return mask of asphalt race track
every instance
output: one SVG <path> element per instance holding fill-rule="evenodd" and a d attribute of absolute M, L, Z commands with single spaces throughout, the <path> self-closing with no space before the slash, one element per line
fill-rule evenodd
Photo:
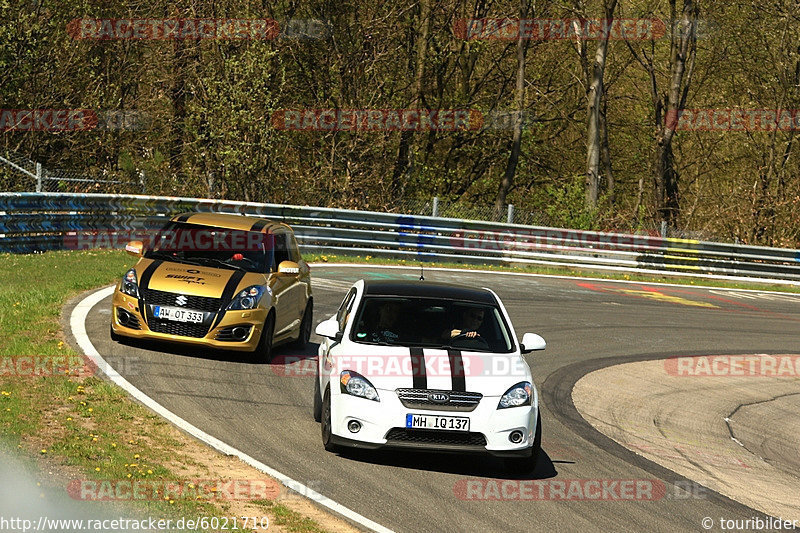
<path fill-rule="evenodd" d="M 618 363 L 664 358 L 670 355 L 797 353 L 800 328 L 800 296 L 741 296 L 733 291 L 657 286 L 572 279 L 425 270 L 427 280 L 460 282 L 495 289 L 508 309 L 518 336 L 530 331 L 541 334 L 549 344 L 546 351 L 527 355 L 542 400 L 543 448 L 536 470 L 525 478 L 544 482 L 579 480 L 661 480 L 666 492 L 657 498 L 625 500 L 545 499 L 522 497 L 509 490 L 504 501 L 488 492 L 466 494 L 463 489 L 469 481 L 518 480 L 505 474 L 500 461 L 492 458 L 389 452 L 346 452 L 340 456 L 323 451 L 319 426 L 311 417 L 313 366 L 307 359 L 316 357 L 316 337 L 303 355 L 282 347 L 273 365 L 250 365 L 239 358 L 160 345 L 134 347 L 113 343 L 109 340 L 110 298 L 93 307 L 86 322 L 87 333 L 102 356 L 127 363 L 116 369 L 136 387 L 190 423 L 362 515 L 395 531 L 567 531 L 590 530 L 631 531 L 703 531 L 703 518 L 745 519 L 763 514 L 713 492 L 697 497 L 686 497 L 686 479 L 631 452 L 593 429 L 576 411 L 571 398 L 572 386 L 586 373 Z M 334 312 L 351 282 L 363 277 L 418 279 L 420 270 L 314 265 L 313 270 L 315 309 L 314 325 Z"/>

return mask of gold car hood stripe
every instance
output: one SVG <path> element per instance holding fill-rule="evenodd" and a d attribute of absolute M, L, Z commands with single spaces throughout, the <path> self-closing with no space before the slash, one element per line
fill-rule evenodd
<path fill-rule="evenodd" d="M 236 270 L 214 269 L 170 262 L 163 262 L 154 270 L 149 281 L 149 289 L 205 297 L 220 298 L 228 282 Z"/>
<path fill-rule="evenodd" d="M 230 278 L 222 294 L 222 304 L 223 308 L 217 316 L 211 329 L 215 328 L 222 320 L 226 312 L 224 307 L 226 307 L 236 293 L 239 284 L 244 277 L 245 273 L 244 271 L 235 271 L 233 275 Z"/>

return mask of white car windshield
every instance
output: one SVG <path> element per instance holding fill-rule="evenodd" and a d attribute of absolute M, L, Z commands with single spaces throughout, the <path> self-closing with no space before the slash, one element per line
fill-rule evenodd
<path fill-rule="evenodd" d="M 394 297 L 375 297 L 364 297 L 357 312 L 350 338 L 353 342 L 364 344 L 393 345 L 412 347 L 432 347 L 498 353 L 507 353 L 513 350 L 513 342 L 507 325 L 498 307 L 481 303 L 424 298 Z"/>

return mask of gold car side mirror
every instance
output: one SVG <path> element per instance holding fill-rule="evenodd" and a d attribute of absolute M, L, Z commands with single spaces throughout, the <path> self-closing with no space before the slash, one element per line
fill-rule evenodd
<path fill-rule="evenodd" d="M 278 267 L 278 274 L 285 275 L 298 275 L 300 272 L 300 268 L 299 264 L 293 261 L 282 261 Z"/>
<path fill-rule="evenodd" d="M 131 241 L 126 244 L 125 248 L 126 252 L 131 255 L 139 257 L 143 256 L 144 250 L 144 245 L 142 241 Z"/>

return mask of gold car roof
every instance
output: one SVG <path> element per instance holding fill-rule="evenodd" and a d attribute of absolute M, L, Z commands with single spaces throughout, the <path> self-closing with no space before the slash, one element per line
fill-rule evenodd
<path fill-rule="evenodd" d="M 218 213 L 201 213 L 191 212 L 177 215 L 171 218 L 172 221 L 184 222 L 193 224 L 230 229 L 246 231 L 254 231 L 271 233 L 280 230 L 290 230 L 289 226 L 285 224 L 267 219 L 236 214 Z"/>

